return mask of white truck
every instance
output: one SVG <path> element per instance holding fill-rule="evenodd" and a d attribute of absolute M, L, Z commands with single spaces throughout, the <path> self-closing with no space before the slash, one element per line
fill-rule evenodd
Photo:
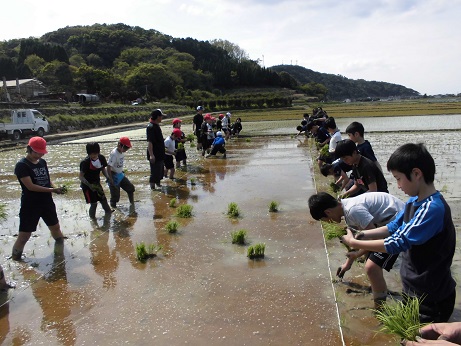
<path fill-rule="evenodd" d="M 49 124 L 44 115 L 37 110 L 33 109 L 18 109 L 14 110 L 11 110 L 11 122 L 9 123 L 0 122 L 0 135 L 8 136 L 15 140 L 19 140 L 23 136 L 27 134 L 33 134 L 42 137 L 44 136 L 44 134 L 49 132 Z"/>

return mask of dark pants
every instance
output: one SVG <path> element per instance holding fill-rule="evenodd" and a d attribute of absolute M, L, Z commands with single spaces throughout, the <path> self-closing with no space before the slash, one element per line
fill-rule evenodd
<path fill-rule="evenodd" d="M 219 144 L 214 146 L 213 147 L 211 151 L 210 155 L 216 155 L 218 151 L 219 152 L 224 154 L 225 152 L 226 154 L 226 150 L 224 146 L 225 145 Z"/>
<path fill-rule="evenodd" d="M 122 189 L 127 192 L 129 199 L 130 203 L 134 203 L 134 193 L 135 189 L 134 185 L 130 182 L 128 178 L 125 176 L 121 181 L 119 186 L 116 186 L 109 184 L 110 193 L 111 195 L 110 202 L 111 206 L 115 206 L 116 204 L 120 199 L 120 189 Z"/>
<path fill-rule="evenodd" d="M 164 173 L 164 161 L 162 160 L 155 160 L 155 162 L 153 163 L 149 161 L 150 165 L 150 171 L 151 173 L 149 181 L 151 185 L 155 183 L 155 184 L 160 185 L 160 181 L 162 180 Z"/>

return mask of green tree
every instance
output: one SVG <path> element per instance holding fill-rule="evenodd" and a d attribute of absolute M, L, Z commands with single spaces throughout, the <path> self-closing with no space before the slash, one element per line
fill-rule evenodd
<path fill-rule="evenodd" d="M 132 90 L 136 90 L 142 94 L 144 94 L 144 90 L 147 88 L 149 96 L 156 98 L 173 97 L 175 96 L 176 86 L 182 84 L 182 79 L 176 74 L 168 70 L 165 66 L 158 64 L 141 63 L 128 74 L 126 80 L 127 87 Z"/>
<path fill-rule="evenodd" d="M 43 68 L 45 67 L 46 63 L 46 61 L 42 58 L 34 54 L 30 55 L 25 59 L 24 64 L 29 68 L 33 75 L 34 76 L 38 76 Z"/>

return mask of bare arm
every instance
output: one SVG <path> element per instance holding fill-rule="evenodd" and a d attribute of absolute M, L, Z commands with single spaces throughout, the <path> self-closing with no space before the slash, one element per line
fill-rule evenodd
<path fill-rule="evenodd" d="M 384 245 L 384 239 L 370 240 L 361 240 L 355 239 L 350 229 L 347 229 L 347 234 L 341 238 L 342 242 L 352 248 L 378 252 L 386 252 Z M 369 232 L 371 231 L 366 231 Z"/>
<path fill-rule="evenodd" d="M 27 177 L 20 178 L 21 181 L 28 190 L 34 192 L 53 193 L 61 194 L 61 188 L 48 187 L 44 187 L 33 183 L 31 177 L 29 176 L 25 176 Z"/>

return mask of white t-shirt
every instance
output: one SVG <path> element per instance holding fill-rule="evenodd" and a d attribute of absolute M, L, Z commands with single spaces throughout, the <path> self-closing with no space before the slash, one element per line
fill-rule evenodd
<path fill-rule="evenodd" d="M 404 209 L 405 203 L 394 196 L 383 192 L 367 192 L 355 197 L 343 199 L 341 201 L 344 213 L 346 224 L 359 230 L 363 230 L 371 223 L 378 227 L 383 226 L 390 222 L 398 213 Z"/>
<path fill-rule="evenodd" d="M 227 129 L 229 126 L 229 118 L 226 116 L 224 116 L 222 120 L 222 127 L 223 129 Z"/>
<path fill-rule="evenodd" d="M 124 160 L 124 153 L 118 151 L 116 147 L 110 154 L 107 162 L 113 172 L 117 173 L 121 173 L 123 172 Z"/>
<path fill-rule="evenodd" d="M 339 130 L 337 130 L 331 137 L 329 144 L 329 152 L 332 153 L 334 152 L 338 142 L 342 140 L 341 134 Z"/>
<path fill-rule="evenodd" d="M 173 155 L 171 153 L 175 151 L 175 141 L 170 137 L 172 136 L 168 136 L 164 141 L 165 149 L 166 149 L 165 154 L 171 156 Z"/>

